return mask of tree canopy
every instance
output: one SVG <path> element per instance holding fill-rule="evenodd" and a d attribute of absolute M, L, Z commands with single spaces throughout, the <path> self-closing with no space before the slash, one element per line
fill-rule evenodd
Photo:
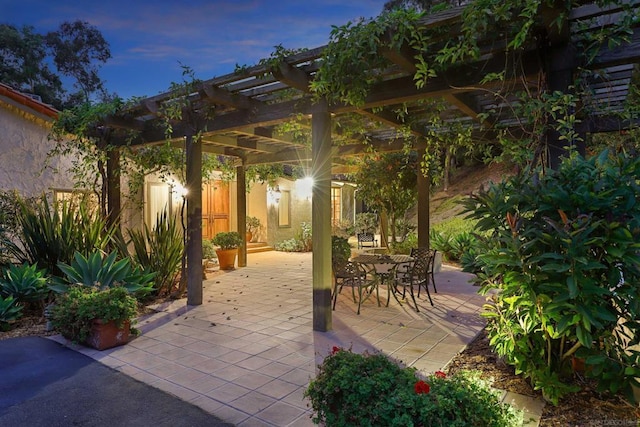
<path fill-rule="evenodd" d="M 58 29 L 44 34 L 38 33 L 33 26 L 18 27 L 10 24 L 0 24 L 0 81 L 18 90 L 39 95 L 43 101 L 61 110 L 67 107 L 88 101 L 92 97 L 105 98 L 103 83 L 98 74 L 100 66 L 106 62 L 111 56 L 109 45 L 97 28 L 84 21 L 77 20 L 72 22 L 63 22 Z M 63 76 L 73 79 L 73 88 L 64 87 Z"/>

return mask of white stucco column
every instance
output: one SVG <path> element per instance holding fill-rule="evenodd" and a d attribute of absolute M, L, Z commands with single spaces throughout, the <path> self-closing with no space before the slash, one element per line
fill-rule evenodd
<path fill-rule="evenodd" d="M 331 260 L 331 115 L 325 108 L 312 114 L 312 175 L 314 181 L 312 195 L 312 203 L 313 285 L 313 330 L 318 331 L 328 331 L 332 329 L 331 293 L 332 287 Z"/>

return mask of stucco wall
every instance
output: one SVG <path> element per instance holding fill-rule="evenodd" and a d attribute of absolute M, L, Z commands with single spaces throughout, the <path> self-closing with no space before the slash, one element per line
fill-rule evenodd
<path fill-rule="evenodd" d="M 268 218 L 268 243 L 272 245 L 294 237 L 301 231 L 301 223 L 304 222 L 311 224 L 311 197 L 300 197 L 295 188 L 295 182 L 290 180 L 280 179 L 278 183 L 280 191 L 288 191 L 291 197 L 290 214 L 290 227 L 284 227 L 278 225 L 278 210 L 283 208 L 282 203 L 275 203 L 267 202 Z"/>
<path fill-rule="evenodd" d="M 47 158 L 47 153 L 54 147 L 55 143 L 47 138 L 51 123 L 26 113 L 15 107 L 0 101 L 0 189 L 6 191 L 16 190 L 23 196 L 29 197 L 38 196 L 44 193 L 51 195 L 54 189 L 72 190 L 73 186 L 71 175 L 67 172 L 71 165 L 71 158 L 55 158 L 50 163 L 53 168 L 58 169 L 57 173 L 50 168 L 43 169 Z"/>

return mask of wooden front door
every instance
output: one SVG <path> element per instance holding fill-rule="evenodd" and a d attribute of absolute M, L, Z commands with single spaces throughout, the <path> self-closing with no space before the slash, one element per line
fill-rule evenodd
<path fill-rule="evenodd" d="M 221 181 L 211 181 L 203 185 L 202 200 L 202 221 L 203 239 L 211 239 L 218 233 L 224 231 L 229 231 L 229 185 Z"/>

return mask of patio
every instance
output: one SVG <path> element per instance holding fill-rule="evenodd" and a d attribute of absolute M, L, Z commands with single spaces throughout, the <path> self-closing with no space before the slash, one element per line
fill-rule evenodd
<path fill-rule="evenodd" d="M 312 330 L 312 258 L 310 253 L 263 252 L 251 255 L 249 266 L 216 275 L 204 282 L 204 304 L 187 307 L 185 299 L 157 307 L 158 312 L 141 318 L 137 326 L 143 334 L 125 346 L 100 352 L 82 347 L 77 350 L 138 380 L 159 388 L 239 426 L 311 426 L 310 411 L 302 395 L 314 373 L 316 366 L 334 345 L 358 351 L 381 351 L 426 374 L 441 369 L 474 338 L 485 324 L 479 315 L 484 299 L 468 281 L 470 276 L 446 265 L 435 277 L 439 293 L 431 293 L 436 307 L 430 307 L 424 295 L 420 299 L 420 314 L 404 302 L 401 306 L 392 298 L 389 307 L 378 307 L 375 298 L 369 298 L 363 305 L 359 317 L 348 289 L 343 290 L 333 313 L 333 331 L 317 332 Z M 539 402 L 508 393 L 504 398 L 530 410 L 529 415 L 537 420 L 542 407 Z"/>

